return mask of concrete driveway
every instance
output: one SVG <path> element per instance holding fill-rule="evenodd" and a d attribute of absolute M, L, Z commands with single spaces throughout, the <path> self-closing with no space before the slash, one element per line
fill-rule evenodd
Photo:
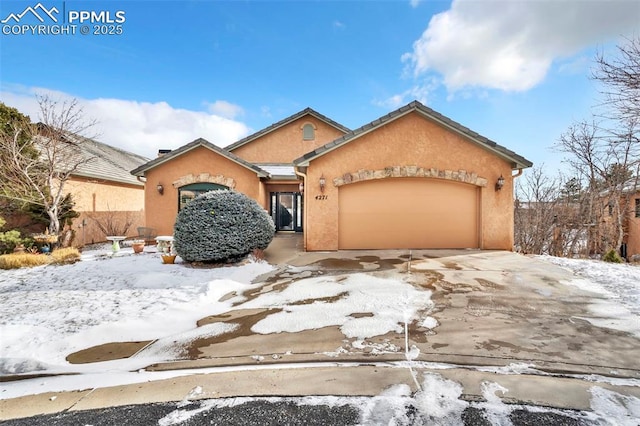
<path fill-rule="evenodd" d="M 215 322 L 233 322 L 241 325 L 234 332 L 213 338 L 197 340 L 186 349 L 191 359 L 148 367 L 156 371 L 215 367 L 204 376 L 196 375 L 155 382 L 81 392 L 71 392 L 53 402 L 47 394 L 0 402 L 0 409 L 20 417 L 26 408 L 38 406 L 41 412 L 163 401 L 180 401 L 194 386 L 209 382 L 212 389 L 201 392 L 200 398 L 258 395 L 377 395 L 390 385 L 404 383 L 416 389 L 413 372 L 434 372 L 463 385 L 465 399 L 481 398 L 481 383 L 491 380 L 510 390 L 504 401 L 577 409 L 589 409 L 589 390 L 595 379 L 600 387 L 640 398 L 640 340 L 631 334 L 595 326 L 585 319 L 593 316 L 588 307 L 598 296 L 561 283 L 576 278 L 568 271 L 533 258 L 507 252 L 459 250 L 301 252 L 299 236 L 283 236 L 265 253 L 268 261 L 279 264 L 279 269 L 260 278 L 265 283 L 260 292 L 279 291 L 297 280 L 319 275 L 345 276 L 356 272 L 381 277 L 396 277 L 433 294 L 430 315 L 437 320 L 437 326 L 428 328 L 413 321 L 409 326 L 407 343 L 404 333 L 392 333 L 372 338 L 366 347 L 358 346 L 335 326 L 298 332 L 261 335 L 251 332 L 251 327 L 268 314 L 264 309 L 240 309 L 200 320 L 199 325 Z M 406 367 L 405 343 L 420 350 L 410 369 Z"/>

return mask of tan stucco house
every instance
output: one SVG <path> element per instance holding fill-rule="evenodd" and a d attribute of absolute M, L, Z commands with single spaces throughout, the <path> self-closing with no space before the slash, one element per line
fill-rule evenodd
<path fill-rule="evenodd" d="M 640 258 L 640 190 L 636 190 L 634 194 L 630 198 L 630 203 L 631 207 L 627 221 L 626 249 L 627 253 L 626 254 L 628 259 L 632 259 L 636 261 L 640 261 L 639 256 Z"/>
<path fill-rule="evenodd" d="M 148 158 L 108 145 L 92 139 L 75 137 L 75 143 L 80 149 L 79 153 L 86 159 L 71 176 L 65 186 L 65 191 L 72 194 L 75 210 L 81 215 L 73 221 L 73 228 L 76 234 L 74 244 L 82 246 L 90 243 L 106 241 L 106 234 L 97 224 L 101 224 L 103 228 L 123 229 L 128 225 L 126 236 L 130 237 L 138 235 L 137 228 L 144 225 L 144 183 L 131 174 L 130 170 L 148 162 Z"/>
<path fill-rule="evenodd" d="M 513 246 L 513 180 L 522 170 L 533 165 L 530 161 L 417 102 L 413 102 L 353 131 L 309 108 L 276 123 L 223 149 L 203 139 L 196 140 L 134 169 L 131 173 L 146 180 L 145 193 L 146 225 L 157 229 L 160 234 L 171 234 L 179 208 L 199 193 L 214 189 L 231 188 L 252 197 L 270 213 L 278 231 L 303 232 L 306 250 L 409 248 L 474 248 L 511 250 Z"/>
<path fill-rule="evenodd" d="M 80 215 L 73 219 L 71 225 L 62 225 L 60 243 L 78 246 L 106 241 L 107 234 L 100 228 L 123 230 L 128 223 L 126 237 L 132 237 L 138 234 L 138 227 L 144 226 L 144 183 L 130 173 L 132 169 L 148 162 L 148 158 L 102 143 L 93 139 L 65 133 L 64 138 L 73 148 L 73 161 L 79 163 L 64 184 L 64 195 L 71 194 L 74 205 L 72 209 Z M 31 232 L 43 232 L 45 227 L 42 223 L 34 223 L 33 219 L 19 211 L 8 215 L 8 229 L 19 228 Z"/>
<path fill-rule="evenodd" d="M 621 218 L 622 231 L 623 231 L 622 245 L 620 248 L 620 255 L 626 259 L 635 262 L 640 262 L 640 189 L 633 184 L 626 188 L 619 195 L 619 202 L 615 202 L 605 194 L 602 205 L 602 218 L 599 222 L 598 234 L 608 236 L 617 235 L 618 221 L 618 216 L 620 209 L 624 212 Z M 598 253 L 609 249 L 612 247 L 598 247 Z M 600 240 L 606 241 L 611 239 L 596 237 L 596 243 Z"/>

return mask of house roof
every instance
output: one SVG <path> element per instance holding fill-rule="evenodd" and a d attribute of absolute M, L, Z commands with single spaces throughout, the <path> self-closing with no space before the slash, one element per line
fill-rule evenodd
<path fill-rule="evenodd" d="M 412 112 L 417 112 L 458 134 L 463 136 L 500 157 L 510 162 L 513 169 L 527 168 L 532 166 L 532 162 L 510 150 L 429 108 L 417 101 L 414 101 L 361 127 L 350 132 L 335 140 L 308 153 L 297 159 L 293 163 L 297 166 L 308 166 L 311 161 L 336 149 L 386 124 Z"/>
<path fill-rule="evenodd" d="M 269 177 L 269 173 L 257 166 L 248 162 L 225 150 L 213 144 L 202 138 L 199 138 L 179 148 L 150 161 L 130 171 L 130 174 L 137 176 L 144 176 L 145 172 L 192 150 L 199 147 L 204 147 L 256 173 L 260 177 Z"/>
<path fill-rule="evenodd" d="M 345 133 L 349 132 L 351 130 L 344 126 L 308 107 L 303 110 L 271 125 L 228 146 L 224 148 L 230 152 L 259 138 L 284 126 L 306 115 L 310 115 L 324 122 Z"/>
<path fill-rule="evenodd" d="M 65 138 L 80 148 L 75 154 L 86 160 L 81 163 L 72 175 L 89 178 L 104 180 L 141 186 L 144 184 L 130 174 L 130 170 L 143 164 L 149 160 L 148 158 L 81 136 L 65 133 Z"/>

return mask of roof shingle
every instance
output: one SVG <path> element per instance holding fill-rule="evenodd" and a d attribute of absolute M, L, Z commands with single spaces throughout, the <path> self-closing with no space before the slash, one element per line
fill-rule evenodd
<path fill-rule="evenodd" d="M 143 186 L 143 184 L 135 177 L 131 175 L 130 170 L 150 160 L 148 158 L 84 137 L 67 133 L 65 137 L 68 141 L 76 145 L 79 149 L 76 155 L 80 155 L 84 160 L 72 175 L 115 182 Z"/>
<path fill-rule="evenodd" d="M 255 172 L 260 177 L 269 177 L 269 173 L 257 166 L 248 162 L 233 154 L 217 146 L 202 138 L 199 138 L 170 152 L 141 165 L 130 172 L 132 175 L 139 176 L 144 176 L 145 172 L 176 157 L 201 146 L 211 150 L 224 157 L 225 157 L 234 162 Z"/>

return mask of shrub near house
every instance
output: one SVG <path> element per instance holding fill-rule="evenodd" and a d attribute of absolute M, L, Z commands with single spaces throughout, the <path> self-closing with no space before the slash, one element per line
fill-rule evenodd
<path fill-rule="evenodd" d="M 20 232 L 17 230 L 13 230 L 1 231 L 1 230 L 7 222 L 0 216 L 0 254 L 12 252 L 15 247 L 21 245 L 29 240 L 22 238 Z"/>
<path fill-rule="evenodd" d="M 275 227 L 271 218 L 263 208 L 254 200 L 239 192 L 221 190 L 209 192 L 201 195 L 190 202 L 179 212 L 174 229 L 174 247 L 178 255 L 187 262 L 221 262 L 238 259 L 250 253 L 255 249 L 264 250 L 272 240 L 275 232 Z"/>

